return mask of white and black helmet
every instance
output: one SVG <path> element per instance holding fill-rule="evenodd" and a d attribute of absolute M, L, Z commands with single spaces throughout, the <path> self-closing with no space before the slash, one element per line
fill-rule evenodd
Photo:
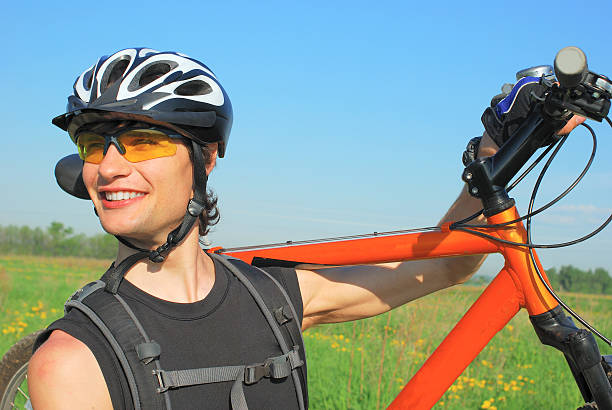
<path fill-rule="evenodd" d="M 224 156 L 232 124 L 232 107 L 229 98 L 211 70 L 201 62 L 176 52 L 161 52 L 146 48 L 131 48 L 119 51 L 110 56 L 103 56 L 97 62 L 78 77 L 73 88 L 73 94 L 68 97 L 67 112 L 53 119 L 52 123 L 67 131 L 74 141 L 77 130 L 84 124 L 111 119 L 132 119 L 157 124 L 172 124 L 186 132 L 182 134 L 200 144 L 218 142 L 219 148 L 218 153 L 220 157 Z"/>
<path fill-rule="evenodd" d="M 159 263 L 183 239 L 206 209 L 206 165 L 201 146 L 207 143 L 218 143 L 218 156 L 224 156 L 232 124 L 232 108 L 229 98 L 211 70 L 201 62 L 175 52 L 160 52 L 146 48 L 133 48 L 120 51 L 110 56 L 101 57 L 97 62 L 78 77 L 73 88 L 73 94 L 68 97 L 67 112 L 54 118 L 51 122 L 68 132 L 74 143 L 80 127 L 95 123 L 125 120 L 156 125 L 173 130 L 190 140 L 193 157 L 193 173 L 194 195 L 189 201 L 182 223 L 168 234 L 167 241 L 155 250 L 143 249 L 135 246 L 124 238 L 117 236 L 118 240 L 139 252 L 130 256 L 107 272 L 107 290 L 115 293 L 124 274 L 139 260 L 146 258 Z M 60 187 L 69 194 L 82 199 L 90 199 L 82 179 L 83 162 L 76 153 L 59 160 L 55 168 L 55 176 Z"/>

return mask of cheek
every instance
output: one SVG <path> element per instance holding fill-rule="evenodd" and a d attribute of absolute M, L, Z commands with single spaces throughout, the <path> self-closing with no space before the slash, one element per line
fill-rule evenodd
<path fill-rule="evenodd" d="M 86 162 L 83 166 L 82 173 L 82 178 L 85 186 L 88 190 L 93 189 L 97 173 L 97 166 Z"/>
<path fill-rule="evenodd" d="M 178 146 L 176 157 L 179 160 L 173 163 L 177 166 L 172 168 L 174 173 L 172 180 L 176 182 L 176 185 L 175 189 L 180 190 L 181 194 L 190 193 L 192 189 L 193 181 L 193 175 L 192 177 L 193 168 L 187 148 L 182 144 Z"/>
<path fill-rule="evenodd" d="M 179 168 L 174 180 L 176 181 L 176 189 L 179 190 L 180 188 L 181 195 L 185 195 L 191 198 L 192 186 L 193 186 L 192 167 L 190 162 Z"/>
<path fill-rule="evenodd" d="M 179 146 L 176 155 L 165 160 L 164 165 L 160 167 L 156 167 L 156 178 L 160 181 L 164 181 L 163 186 L 164 193 L 162 194 L 163 201 L 171 203 L 180 203 L 181 208 L 186 205 L 191 196 L 192 186 L 192 166 L 188 152 L 185 147 Z"/>

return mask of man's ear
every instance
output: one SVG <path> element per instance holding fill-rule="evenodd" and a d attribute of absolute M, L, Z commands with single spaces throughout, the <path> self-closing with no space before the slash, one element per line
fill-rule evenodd
<path fill-rule="evenodd" d="M 210 157 L 210 161 L 206 165 L 206 174 L 209 176 L 216 164 L 216 160 L 218 156 L 218 143 L 211 143 L 206 145 L 209 152 Z"/>

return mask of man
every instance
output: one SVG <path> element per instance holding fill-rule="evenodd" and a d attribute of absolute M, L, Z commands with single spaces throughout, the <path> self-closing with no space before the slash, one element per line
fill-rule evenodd
<path fill-rule="evenodd" d="M 103 228 L 120 239 L 116 261 L 104 278 L 105 289 L 97 292 L 103 298 L 106 292 L 124 299 L 151 338 L 161 345 L 160 363 L 167 369 L 201 369 L 262 361 L 278 347 L 250 295 L 230 271 L 227 263 L 211 257 L 200 249 L 199 239 L 218 218 L 215 199 L 206 190 L 206 176 L 213 170 L 217 157 L 224 157 L 233 115 L 229 99 L 212 72 L 203 64 L 180 54 L 143 49 L 127 49 L 101 59 L 77 79 L 68 106 L 68 113 L 53 120 L 55 124 L 68 131 L 83 161 L 81 186 L 69 190 L 75 196 L 91 199 Z M 470 256 L 432 260 L 314 269 L 307 267 L 267 269 L 288 293 L 303 330 L 318 324 L 348 321 L 377 315 L 434 291 L 466 281 L 478 268 L 485 257 Z M 102 409 L 134 408 L 128 379 L 103 332 L 75 308 L 48 329 L 30 363 L 28 376 L 32 403 L 35 409 L 91 408 Z M 197 383 L 163 392 L 175 408 L 227 408 L 242 403 L 240 393 L 250 408 L 297 408 L 301 403 L 290 377 L 265 377 L 253 384 L 239 382 Z M 463 191 L 440 222 L 458 220 L 482 208 L 480 202 Z M 492 155 L 498 147 L 485 133 L 478 155 Z"/>

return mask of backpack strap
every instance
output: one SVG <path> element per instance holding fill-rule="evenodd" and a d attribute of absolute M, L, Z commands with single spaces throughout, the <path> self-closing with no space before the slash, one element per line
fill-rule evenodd
<path fill-rule="evenodd" d="M 300 365 L 292 368 L 291 372 L 300 409 L 305 409 L 308 405 L 306 374 L 306 360 L 304 346 L 299 319 L 289 296 L 286 291 L 278 281 L 267 272 L 263 270 L 248 264 L 241 260 L 210 253 L 209 256 L 218 261 L 234 274 L 247 289 L 257 304 L 268 323 L 284 355 L 288 355 L 291 351 L 295 351 L 299 357 Z"/>
<path fill-rule="evenodd" d="M 158 377 L 158 392 L 164 392 L 169 389 L 201 384 L 234 381 L 230 395 L 231 409 L 236 410 L 248 410 L 243 388 L 243 384 L 249 385 L 257 382 L 264 377 L 275 379 L 287 378 L 293 370 L 303 365 L 303 361 L 299 357 L 298 350 L 294 349 L 287 353 L 279 356 L 268 358 L 265 362 L 251 365 L 226 366 L 168 371 L 164 370 L 154 370 L 154 374 Z"/>
<path fill-rule="evenodd" d="M 75 292 L 65 304 L 65 311 L 72 309 L 77 309 L 87 316 L 98 328 L 108 341 L 116 355 L 127 379 L 135 409 L 151 409 L 155 410 L 172 409 L 168 392 L 157 392 L 155 388 L 156 376 L 153 371 L 161 369 L 158 358 L 161 352 L 160 346 L 154 341 L 150 339 L 132 311 L 120 295 L 104 291 L 106 284 L 103 280 L 98 280 L 87 285 Z"/>
<path fill-rule="evenodd" d="M 282 351 L 282 355 L 266 359 L 263 363 L 182 370 L 162 370 L 159 363 L 160 347 L 155 341 L 151 340 L 131 309 L 120 295 L 108 291 L 107 275 L 75 292 L 65 305 L 66 312 L 74 308 L 82 312 L 98 327 L 113 349 L 127 378 L 135 409 L 171 410 L 171 405 L 168 390 L 191 385 L 233 381 L 230 397 L 233 410 L 248 410 L 242 384 L 254 384 L 264 377 L 279 379 L 292 376 L 300 409 L 307 409 L 306 361 L 299 319 L 289 295 L 279 282 L 267 272 L 237 259 L 230 259 L 214 254 L 208 254 L 225 266 L 247 289 L 257 304 L 269 325 Z"/>

